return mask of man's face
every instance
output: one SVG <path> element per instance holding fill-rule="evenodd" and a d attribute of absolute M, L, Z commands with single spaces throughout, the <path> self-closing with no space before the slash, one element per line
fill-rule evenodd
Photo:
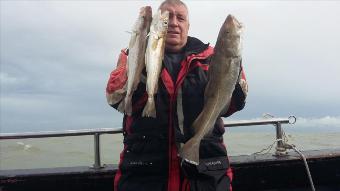
<path fill-rule="evenodd" d="M 166 10 L 169 11 L 169 18 L 168 31 L 166 40 L 165 49 L 170 52 L 179 52 L 186 45 L 189 27 L 188 12 L 185 6 L 183 5 L 170 4 L 166 4 L 161 7 L 162 12 Z"/>

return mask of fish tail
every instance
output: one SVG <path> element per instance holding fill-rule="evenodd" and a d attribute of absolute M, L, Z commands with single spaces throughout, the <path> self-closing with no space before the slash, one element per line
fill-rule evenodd
<path fill-rule="evenodd" d="M 142 116 L 145 117 L 151 117 L 156 118 L 155 102 L 153 96 L 152 97 L 148 97 L 148 99 L 143 111 Z"/>
<path fill-rule="evenodd" d="M 196 137 L 192 137 L 190 140 L 185 143 L 181 149 L 180 154 L 183 160 L 191 164 L 198 165 L 199 163 L 199 155 L 200 139 L 199 139 Z"/>
<path fill-rule="evenodd" d="M 131 116 L 132 112 L 132 96 L 126 96 L 125 101 L 125 114 L 126 114 L 130 116 Z"/>

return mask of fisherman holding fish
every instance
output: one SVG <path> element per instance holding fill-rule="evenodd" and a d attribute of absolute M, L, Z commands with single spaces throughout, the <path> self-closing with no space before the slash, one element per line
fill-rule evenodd
<path fill-rule="evenodd" d="M 107 101 L 113 107 L 124 113 L 123 124 L 124 148 L 120 157 L 119 169 L 114 180 L 114 191 L 224 191 L 231 190 L 232 173 L 229 163 L 226 148 L 223 142 L 224 127 L 221 117 L 227 117 L 244 108 L 247 92 L 247 85 L 241 63 L 241 36 L 242 26 L 233 16 L 229 15 L 220 30 L 215 49 L 196 38 L 188 36 L 189 25 L 188 8 L 181 0 L 165 0 L 152 17 L 151 7 L 142 7 L 132 32 L 128 49 L 122 50 L 115 70 L 111 72 L 106 91 Z"/>

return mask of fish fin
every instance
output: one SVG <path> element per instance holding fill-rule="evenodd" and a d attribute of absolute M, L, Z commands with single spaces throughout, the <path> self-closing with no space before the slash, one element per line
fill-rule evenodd
<path fill-rule="evenodd" d="M 221 116 L 227 113 L 229 109 L 230 105 L 230 100 L 223 108 L 221 111 L 219 116 Z M 231 98 L 230 99 L 231 101 Z"/>
<path fill-rule="evenodd" d="M 158 45 L 158 38 L 157 40 L 153 40 L 152 43 L 152 47 L 151 45 L 152 49 L 152 50 L 156 50 Z"/>
<path fill-rule="evenodd" d="M 132 97 L 130 96 L 126 96 L 125 101 L 125 114 L 128 114 L 126 115 L 131 116 L 132 112 Z"/>
<path fill-rule="evenodd" d="M 131 30 L 133 31 L 125 31 L 126 33 L 131 34 L 139 34 L 139 32 L 135 30 Z"/>
<path fill-rule="evenodd" d="M 142 116 L 145 117 L 151 117 L 156 118 L 155 102 L 153 97 L 149 97 L 143 111 Z"/>
<path fill-rule="evenodd" d="M 192 137 L 190 140 L 185 143 L 181 149 L 180 154 L 180 158 L 181 156 L 183 160 L 191 164 L 198 165 L 199 163 L 199 155 L 200 139 L 196 138 L 197 137 Z"/>

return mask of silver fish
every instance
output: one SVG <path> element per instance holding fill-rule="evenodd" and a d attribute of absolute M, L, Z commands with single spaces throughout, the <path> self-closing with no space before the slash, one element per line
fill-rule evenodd
<path fill-rule="evenodd" d="M 166 36 L 168 27 L 169 13 L 168 11 L 164 11 L 162 14 L 160 10 L 158 10 L 158 13 L 154 15 L 150 28 L 150 33 L 147 46 L 145 57 L 146 70 L 147 74 L 146 90 L 148 95 L 148 99 L 143 111 L 142 116 L 145 117 L 156 117 L 156 111 L 155 107 L 154 94 L 157 93 L 159 76 L 161 71 L 164 54 Z"/>
<path fill-rule="evenodd" d="M 139 16 L 135 23 L 132 31 L 130 40 L 129 45 L 129 52 L 127 62 L 128 65 L 127 70 L 127 74 L 128 78 L 127 83 L 126 96 L 124 102 L 121 103 L 124 104 L 124 111 L 127 115 L 131 116 L 132 112 L 132 96 L 134 91 L 136 90 L 141 78 L 142 71 L 145 66 L 145 55 L 147 40 L 147 35 L 148 35 L 152 18 L 152 11 L 150 6 L 141 7 L 140 11 Z M 120 109 L 120 107 L 117 108 Z"/>
<path fill-rule="evenodd" d="M 196 165 L 199 165 L 199 148 L 202 138 L 211 131 L 218 117 L 228 110 L 232 95 L 234 89 L 239 77 L 241 66 L 241 35 L 243 27 L 232 15 L 228 15 L 220 30 L 210 65 L 208 73 L 208 83 L 205 89 L 204 98 L 204 105 L 202 111 L 193 123 L 191 127 L 195 130 L 195 135 L 185 143 L 181 149 L 180 154 L 183 160 Z"/>

